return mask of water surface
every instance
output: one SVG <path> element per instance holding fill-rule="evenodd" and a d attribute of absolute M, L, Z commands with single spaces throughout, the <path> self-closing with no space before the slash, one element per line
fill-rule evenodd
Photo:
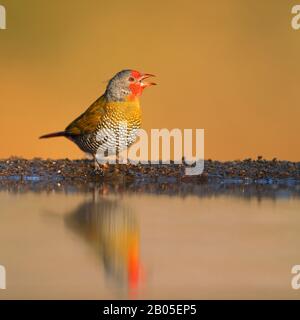
<path fill-rule="evenodd" d="M 7 290 L 0 290 L 0 299 L 130 299 L 147 298 L 151 299 L 270 298 L 300 298 L 300 292 L 291 288 L 291 266 L 300 263 L 300 187 L 224 185 L 154 185 L 113 187 L 104 185 L 92 185 L 80 187 L 67 186 L 48 189 L 34 185 L 0 189 L 0 264 L 5 266 L 7 274 Z"/>

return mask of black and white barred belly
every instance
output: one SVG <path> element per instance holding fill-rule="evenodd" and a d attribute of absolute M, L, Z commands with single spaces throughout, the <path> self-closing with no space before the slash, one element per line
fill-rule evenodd
<path fill-rule="evenodd" d="M 138 130 L 140 129 L 141 123 L 141 119 L 129 119 L 130 121 L 123 120 L 117 121 L 109 118 L 99 124 L 94 132 L 77 136 L 71 138 L 79 147 L 83 151 L 94 155 L 98 153 L 106 156 L 118 153 L 127 148 L 134 143 L 137 137 Z"/>

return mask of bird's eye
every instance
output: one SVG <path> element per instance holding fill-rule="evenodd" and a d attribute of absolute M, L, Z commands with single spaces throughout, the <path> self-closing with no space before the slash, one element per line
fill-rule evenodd
<path fill-rule="evenodd" d="M 129 82 L 133 82 L 135 79 L 133 77 L 129 77 L 128 80 Z"/>

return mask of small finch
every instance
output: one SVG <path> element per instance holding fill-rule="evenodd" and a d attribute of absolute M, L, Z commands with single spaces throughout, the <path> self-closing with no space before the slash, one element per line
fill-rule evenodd
<path fill-rule="evenodd" d="M 142 73 L 134 70 L 124 70 L 119 72 L 109 81 L 104 94 L 100 97 L 82 114 L 67 126 L 64 131 L 47 134 L 40 137 L 42 139 L 56 137 L 66 137 L 72 141 L 83 151 L 92 155 L 95 160 L 95 166 L 98 167 L 96 156 L 97 152 L 102 152 L 107 155 L 109 149 L 116 149 L 116 154 L 133 144 L 137 137 L 137 132 L 141 125 L 141 112 L 139 98 L 145 88 L 156 84 L 152 82 L 144 82 L 144 80 L 155 75 Z"/>

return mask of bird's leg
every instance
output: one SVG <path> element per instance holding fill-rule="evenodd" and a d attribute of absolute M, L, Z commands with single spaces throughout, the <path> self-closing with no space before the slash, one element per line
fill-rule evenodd
<path fill-rule="evenodd" d="M 120 157 L 119 152 L 120 154 L 119 149 L 117 146 L 116 150 L 115 161 L 114 170 L 114 174 L 117 174 L 119 171 Z"/>
<path fill-rule="evenodd" d="M 96 157 L 96 155 L 93 155 L 94 161 L 94 169 L 96 170 L 100 170 L 101 169 Z"/>
<path fill-rule="evenodd" d="M 99 172 L 104 173 L 103 170 L 103 169 L 107 169 L 109 168 L 109 164 L 108 163 L 104 163 L 100 165 L 98 161 L 97 160 L 96 155 L 93 155 L 94 161 L 94 165 L 95 171 L 101 171 Z"/>
<path fill-rule="evenodd" d="M 95 173 L 101 173 L 99 174 L 104 175 L 103 169 L 100 165 L 97 160 L 96 155 L 93 155 L 94 161 L 94 167 Z"/>
<path fill-rule="evenodd" d="M 116 168 L 117 168 L 121 167 L 119 166 L 125 164 L 126 162 L 124 164 L 124 159 L 126 160 L 126 158 L 124 158 L 123 154 L 118 150 L 116 154 Z"/>
<path fill-rule="evenodd" d="M 116 165 L 118 166 L 120 162 L 120 153 L 118 148 L 116 151 Z"/>
<path fill-rule="evenodd" d="M 125 158 L 124 155 L 121 151 L 119 154 L 118 152 L 116 163 L 119 164 L 126 164 L 128 160 L 125 155 Z"/>

